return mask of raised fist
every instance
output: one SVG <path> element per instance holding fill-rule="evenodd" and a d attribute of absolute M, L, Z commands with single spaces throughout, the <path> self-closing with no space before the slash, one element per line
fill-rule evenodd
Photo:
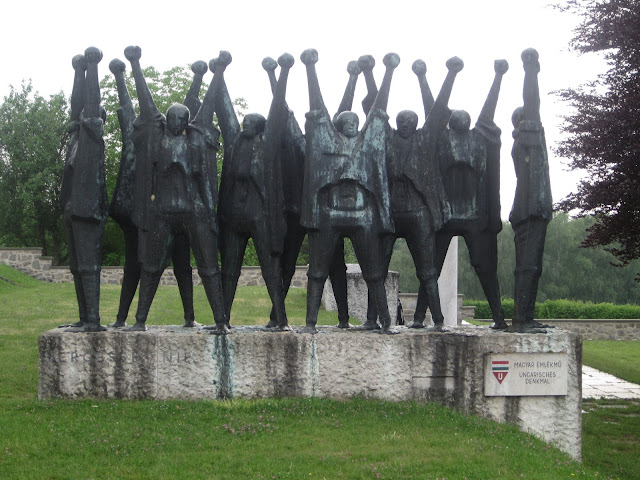
<path fill-rule="evenodd" d="M 292 55 L 288 53 L 283 53 L 278 59 L 278 63 L 282 69 L 289 69 L 293 66 L 295 61 L 293 56 Z"/>
<path fill-rule="evenodd" d="M 110 70 L 114 75 L 118 73 L 123 73 L 125 70 L 125 64 L 121 60 L 116 58 L 112 60 L 109 64 L 109 68 Z"/>
<path fill-rule="evenodd" d="M 88 64 L 95 64 L 99 63 L 102 59 L 102 53 L 98 48 L 94 47 L 90 47 L 85 50 L 85 54 L 84 55 L 86 60 Z"/>
<path fill-rule="evenodd" d="M 461 71 L 464 67 L 464 62 L 458 57 L 452 57 L 446 61 L 446 66 L 449 71 L 454 71 L 452 72 L 457 73 Z"/>
<path fill-rule="evenodd" d="M 79 55 L 75 55 L 72 59 L 72 67 L 76 70 L 80 69 L 82 70 L 86 70 L 87 64 L 84 55 L 78 54 Z"/>
<path fill-rule="evenodd" d="M 217 66 L 221 66 L 223 70 L 232 62 L 232 58 L 231 54 L 227 51 L 221 50 L 218 57 L 215 61 L 215 65 Z"/>
<path fill-rule="evenodd" d="M 420 59 L 417 60 L 412 63 L 412 69 L 414 73 L 418 76 L 422 76 L 426 75 L 427 69 L 426 65 L 424 61 Z"/>
<path fill-rule="evenodd" d="M 501 74 L 505 74 L 508 70 L 509 66 L 507 61 L 503 59 L 499 59 L 494 61 L 494 69 L 495 73 Z"/>
<path fill-rule="evenodd" d="M 141 57 L 141 50 L 139 46 L 129 46 L 125 48 L 124 52 L 126 59 L 130 61 L 136 61 L 140 59 Z"/>
<path fill-rule="evenodd" d="M 521 57 L 523 62 L 523 66 L 525 71 L 532 71 L 536 72 L 536 73 L 540 71 L 539 58 L 538 52 L 533 48 L 529 48 L 522 51 Z"/>
<path fill-rule="evenodd" d="M 194 74 L 202 76 L 208 71 L 207 63 L 201 60 L 198 60 L 191 65 L 191 69 Z"/>
<path fill-rule="evenodd" d="M 398 54 L 394 53 L 389 53 L 384 56 L 383 60 L 383 64 L 388 68 L 392 68 L 394 69 L 398 66 L 400 62 L 400 58 Z"/>
<path fill-rule="evenodd" d="M 369 55 L 364 55 L 358 58 L 358 65 L 360 68 L 362 72 L 370 70 L 369 71 L 373 69 L 375 65 L 375 60 L 373 56 Z"/>
<path fill-rule="evenodd" d="M 313 49 L 306 49 L 301 55 L 301 61 L 306 65 L 311 65 L 317 63 L 318 59 L 318 54 L 317 50 Z"/>
<path fill-rule="evenodd" d="M 268 72 L 273 71 L 277 68 L 278 64 L 277 63 L 273 58 L 269 57 L 265 57 L 262 62 L 262 66 L 264 70 Z"/>
<path fill-rule="evenodd" d="M 358 75 L 362 72 L 359 66 L 357 61 L 350 61 L 348 64 L 347 68 L 347 72 L 351 75 Z"/>

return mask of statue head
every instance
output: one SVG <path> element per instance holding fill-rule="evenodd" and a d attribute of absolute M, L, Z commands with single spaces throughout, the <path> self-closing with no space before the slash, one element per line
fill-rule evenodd
<path fill-rule="evenodd" d="M 189 122 L 190 113 L 188 108 L 181 104 L 173 104 L 168 109 L 166 115 L 167 127 L 171 134 L 178 136 L 184 132 Z"/>
<path fill-rule="evenodd" d="M 418 115 L 414 112 L 410 110 L 404 110 L 399 112 L 396 118 L 397 131 L 401 138 L 406 139 L 408 138 L 416 131 L 418 123 Z"/>
<path fill-rule="evenodd" d="M 262 134 L 265 128 L 266 120 L 264 116 L 254 113 L 252 113 L 245 116 L 243 120 L 242 136 L 246 138 L 253 138 L 258 135 Z"/>
<path fill-rule="evenodd" d="M 459 133 L 464 132 L 469 130 L 471 121 L 470 115 L 466 111 L 462 110 L 456 110 L 452 112 L 449 122 L 449 127 L 453 130 Z"/>
<path fill-rule="evenodd" d="M 357 114 L 350 111 L 346 111 L 339 114 L 335 122 L 335 126 L 339 132 L 348 138 L 352 138 L 356 136 L 358 132 L 359 120 Z"/>
<path fill-rule="evenodd" d="M 518 128 L 520 123 L 523 118 L 524 114 L 524 108 L 521 106 L 515 109 L 512 115 L 511 120 L 514 128 Z"/>

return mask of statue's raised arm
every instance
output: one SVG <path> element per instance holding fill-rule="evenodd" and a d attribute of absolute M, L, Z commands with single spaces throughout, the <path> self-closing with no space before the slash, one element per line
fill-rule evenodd
<path fill-rule="evenodd" d="M 521 56 L 525 73 L 523 92 L 524 107 L 523 120 L 541 122 L 540 111 L 540 101 L 538 81 L 538 75 L 540 68 L 538 52 L 532 48 L 528 48 L 522 52 Z"/>
<path fill-rule="evenodd" d="M 378 90 L 372 71 L 375 65 L 375 60 L 373 56 L 369 55 L 363 55 L 358 60 L 358 65 L 364 76 L 367 89 L 367 94 L 362 102 L 362 108 L 366 116 L 369 112 L 377 95 Z"/>
<path fill-rule="evenodd" d="M 140 109 L 140 115 L 143 120 L 148 120 L 160 115 L 160 113 L 155 104 L 143 74 L 139 61 L 141 57 L 141 50 L 139 46 L 127 46 L 124 52 L 125 56 L 131 65 L 136 87 L 136 91 Z"/>
<path fill-rule="evenodd" d="M 493 123 L 496 108 L 500 90 L 503 75 L 508 71 L 509 66 L 507 60 L 495 60 L 494 65 L 495 76 L 491 87 L 478 119 L 477 123 Z"/>
<path fill-rule="evenodd" d="M 349 78 L 342 100 L 334 117 L 334 122 L 338 115 L 345 111 L 351 111 L 358 77 L 361 71 L 356 61 L 350 61 L 347 67 L 347 71 L 349 74 Z"/>
<path fill-rule="evenodd" d="M 74 70 L 74 80 L 71 97 L 71 121 L 76 122 L 80 119 L 80 115 L 84 106 L 86 82 L 85 78 L 87 65 L 84 55 L 75 55 L 72 60 L 72 66 Z"/>
<path fill-rule="evenodd" d="M 98 48 L 92 47 L 88 47 L 84 54 L 87 64 L 84 114 L 85 118 L 100 118 L 100 93 L 98 77 L 98 64 L 102 58 L 102 53 Z"/>
<path fill-rule="evenodd" d="M 287 120 L 288 109 L 285 98 L 289 72 L 294 63 L 294 59 L 292 55 L 285 53 L 279 57 L 278 62 L 281 68 L 280 74 L 273 97 L 265 129 L 265 136 L 270 143 L 277 138 L 277 145 L 280 144 Z"/>
<path fill-rule="evenodd" d="M 426 118 L 425 125 L 428 130 L 434 129 L 435 131 L 439 131 L 445 128 L 450 116 L 450 112 L 448 108 L 448 103 L 456 76 L 464 67 L 463 61 L 457 57 L 453 57 L 447 60 L 446 64 L 448 71 L 437 98 L 434 103 L 429 113 Z"/>
<path fill-rule="evenodd" d="M 380 88 L 371 107 L 371 111 L 380 110 L 386 112 L 388 101 L 391 82 L 394 70 L 400 64 L 400 56 L 394 53 L 387 53 L 383 59 L 383 62 L 386 68 L 384 76 Z"/>
<path fill-rule="evenodd" d="M 239 133 L 241 129 L 226 84 L 224 77 L 224 73 L 227 67 L 232 61 L 232 57 L 230 53 L 226 51 L 220 51 L 218 58 L 210 61 L 209 68 L 214 72 L 213 87 L 215 102 L 215 112 L 218 118 L 218 122 L 225 142 L 232 142 Z"/>
<path fill-rule="evenodd" d="M 326 113 L 327 118 L 329 115 L 324 103 L 321 92 L 315 66 L 318 60 L 318 52 L 314 49 L 306 49 L 301 55 L 301 61 L 306 67 L 308 83 L 309 97 L 310 110 L 315 111 L 320 110 Z"/>
<path fill-rule="evenodd" d="M 423 104 L 425 119 L 427 118 L 434 104 L 434 99 L 426 78 L 427 67 L 424 61 L 418 58 L 412 65 L 412 70 L 418 79 Z"/>
<path fill-rule="evenodd" d="M 192 82 L 183 102 L 183 103 L 189 110 L 191 119 L 194 119 L 200 109 L 201 103 L 199 96 L 204 76 L 208 70 L 207 63 L 201 60 L 198 60 L 191 65 L 191 69 L 194 74 Z"/>
<path fill-rule="evenodd" d="M 209 86 L 202 102 L 199 101 L 198 95 L 189 97 L 192 92 L 185 98 L 185 104 L 190 110 L 193 124 L 200 126 L 210 131 L 213 129 L 213 118 L 215 111 L 215 99 L 216 97 L 215 86 L 212 82 Z M 193 70 L 195 74 L 194 81 L 191 88 L 197 82 L 200 86 L 202 82 L 202 77 L 207 70 L 206 64 L 198 62 L 196 62 L 197 66 Z M 198 103 L 197 110 L 191 110 L 189 102 L 194 106 Z M 217 136 L 214 140 L 217 142 Z"/>
<path fill-rule="evenodd" d="M 118 113 L 118 117 L 123 139 L 123 145 L 128 145 L 132 140 L 133 123 L 136 116 L 135 110 L 124 78 L 125 66 L 124 62 L 116 58 L 110 62 L 109 67 L 115 78 L 119 102 Z"/>
<path fill-rule="evenodd" d="M 272 94 L 276 94 L 275 93 L 277 82 L 277 80 L 275 75 L 275 71 L 278 65 L 276 61 L 270 57 L 265 57 L 262 62 L 262 67 L 267 73 L 269 80 Z"/>

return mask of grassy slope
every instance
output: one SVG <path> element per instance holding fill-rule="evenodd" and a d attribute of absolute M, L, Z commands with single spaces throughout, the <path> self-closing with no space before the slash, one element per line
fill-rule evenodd
<path fill-rule="evenodd" d="M 583 363 L 594 368 L 601 370 L 633 383 L 640 384 L 640 341 L 615 341 L 594 340 L 583 342 Z"/>
<path fill-rule="evenodd" d="M 584 453 L 586 467 L 568 460 L 565 455 L 511 426 L 465 416 L 433 404 L 391 403 L 359 399 L 340 401 L 312 399 L 281 399 L 217 402 L 98 401 L 94 400 L 41 402 L 35 399 L 37 382 L 37 334 L 76 318 L 75 293 L 72 285 L 40 283 L 0 266 L 0 275 L 18 285 L 0 281 L 0 478 L 255 478 L 398 478 L 501 479 L 609 478 L 609 472 L 620 472 L 602 461 L 602 445 Z M 238 288 L 238 301 L 234 304 L 233 323 L 266 323 L 269 307 L 265 288 Z M 177 288 L 162 286 L 150 314 L 150 323 L 179 323 L 182 316 Z M 103 286 L 101 303 L 103 324 L 115 318 L 119 287 Z M 304 291 L 293 289 L 287 304 L 292 323 L 302 323 L 305 308 Z M 196 288 L 196 316 L 202 322 L 211 324 L 211 314 L 201 288 Z M 622 453 L 629 472 L 640 471 L 638 456 Z M 335 324 L 335 313 L 321 312 L 321 323 Z"/>

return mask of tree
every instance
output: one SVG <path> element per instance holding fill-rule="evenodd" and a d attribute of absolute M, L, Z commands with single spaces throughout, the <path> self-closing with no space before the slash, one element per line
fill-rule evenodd
<path fill-rule="evenodd" d="M 34 89 L 29 81 L 22 84 L 19 90 L 11 86 L 9 95 L 5 97 L 0 107 L 0 206 L 0 243 L 9 246 L 41 246 L 44 255 L 54 256 L 54 262 L 58 263 L 66 258 L 66 248 L 62 223 L 62 211 L 59 205 L 60 186 L 64 162 L 67 139 L 66 131 L 68 103 L 63 92 L 44 98 Z"/>
<path fill-rule="evenodd" d="M 628 303 L 640 303 L 640 285 L 633 281 L 634 269 L 640 270 L 640 259 L 632 261 L 629 269 L 620 270 L 612 266 L 613 256 L 602 247 L 586 249 L 578 247 L 585 238 L 587 229 L 597 221 L 592 217 L 572 218 L 566 213 L 556 213 L 548 227 L 543 264 L 543 272 L 539 282 L 538 301 L 565 299 L 599 302 Z M 498 275 L 502 298 L 512 298 L 514 291 L 514 268 L 515 270 L 513 232 L 510 223 L 504 222 L 503 229 L 498 236 Z M 458 291 L 468 299 L 484 299 L 484 294 L 469 261 L 467 248 L 464 242 L 459 241 Z"/>
<path fill-rule="evenodd" d="M 565 117 L 562 129 L 568 136 L 557 148 L 557 154 L 570 159 L 569 166 L 572 170 L 582 170 L 585 174 L 576 191 L 561 201 L 557 206 L 565 211 L 577 210 L 580 217 L 592 215 L 595 220 L 581 246 L 586 247 L 605 246 L 617 259 L 616 266 L 627 266 L 633 259 L 640 258 L 640 139 L 640 0 L 572 0 L 558 8 L 576 13 L 582 17 L 582 22 L 575 30 L 570 47 L 579 53 L 602 52 L 609 67 L 608 71 L 592 81 L 575 89 L 567 89 L 559 92 L 560 97 L 574 109 L 574 113 Z M 640 273 L 635 280 L 640 281 Z"/>

